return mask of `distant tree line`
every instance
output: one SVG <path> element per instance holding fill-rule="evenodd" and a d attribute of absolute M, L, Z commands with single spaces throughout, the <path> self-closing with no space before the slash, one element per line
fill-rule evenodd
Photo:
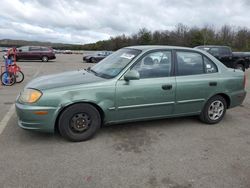
<path fill-rule="evenodd" d="M 250 30 L 245 27 L 238 27 L 238 28 L 227 25 L 222 26 L 219 30 L 211 26 L 206 26 L 201 28 L 197 27 L 189 27 L 182 24 L 178 24 L 174 30 L 154 31 L 153 32 L 145 28 L 140 29 L 137 33 L 129 36 L 123 35 L 109 38 L 111 39 L 95 42 L 97 43 L 86 44 L 82 46 L 78 45 L 75 45 L 74 48 L 82 49 L 87 50 L 116 50 L 123 47 L 127 46 L 136 45 L 170 45 L 179 46 L 194 47 L 200 45 L 224 45 L 231 46 L 234 50 L 243 51 L 250 51 Z"/>
<path fill-rule="evenodd" d="M 183 24 L 178 24 L 174 30 L 161 30 L 151 31 L 145 28 L 140 29 L 137 33 L 128 36 L 123 34 L 106 40 L 99 41 L 95 43 L 80 45 L 67 44 L 46 42 L 17 40 L 5 39 L 0 40 L 0 46 L 9 47 L 18 47 L 26 45 L 33 45 L 50 46 L 56 49 L 67 50 L 110 50 L 114 51 L 121 48 L 126 46 L 139 45 L 170 45 L 179 46 L 194 47 L 200 45 L 224 45 L 231 46 L 234 50 L 241 51 L 250 51 L 250 30 L 245 27 L 236 27 L 228 25 L 225 25 L 218 29 L 212 26 L 196 27 L 189 27 Z"/>

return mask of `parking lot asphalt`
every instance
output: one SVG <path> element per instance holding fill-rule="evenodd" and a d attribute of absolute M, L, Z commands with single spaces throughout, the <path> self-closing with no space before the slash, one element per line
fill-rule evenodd
<path fill-rule="evenodd" d="M 247 83 L 248 94 L 242 106 L 228 110 L 226 115 L 222 122 L 212 126 L 201 123 L 196 117 L 179 118 L 115 125 L 102 128 L 93 139 L 85 142 L 73 143 L 66 141 L 57 134 L 48 134 L 25 131 L 17 126 L 17 117 L 15 113 L 8 113 L 18 94 L 27 82 L 38 76 L 82 68 L 86 68 L 92 64 L 82 63 L 82 55 L 57 55 L 57 60 L 46 63 L 38 61 L 18 62 L 25 75 L 25 82 L 9 87 L 0 86 L 0 122 L 9 115 L 6 125 L 0 134 L 0 187 L 63 187 L 132 188 L 153 188 L 157 187 L 182 188 L 212 188 L 232 188 L 250 188 L 250 182 L 250 74 L 250 69 L 246 73 L 248 78 Z"/>

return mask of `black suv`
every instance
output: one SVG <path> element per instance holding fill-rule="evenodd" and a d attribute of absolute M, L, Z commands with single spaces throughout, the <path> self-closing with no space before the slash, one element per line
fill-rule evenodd
<path fill-rule="evenodd" d="M 241 70 L 245 71 L 245 69 L 249 68 L 250 60 L 250 54 L 247 52 L 232 52 L 231 48 L 227 46 L 206 45 L 205 45 L 203 46 L 199 46 L 195 47 L 195 48 L 207 51 L 209 53 L 215 57 L 225 65 L 230 68 L 240 69 Z"/>

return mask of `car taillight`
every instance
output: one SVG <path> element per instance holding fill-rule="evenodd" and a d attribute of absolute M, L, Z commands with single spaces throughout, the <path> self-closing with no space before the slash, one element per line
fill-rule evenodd
<path fill-rule="evenodd" d="M 246 74 L 244 74 L 243 85 L 245 90 L 246 86 Z"/>

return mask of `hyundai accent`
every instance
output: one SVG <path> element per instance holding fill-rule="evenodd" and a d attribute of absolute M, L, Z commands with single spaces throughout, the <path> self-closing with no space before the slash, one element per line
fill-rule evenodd
<path fill-rule="evenodd" d="M 53 132 L 58 129 L 62 136 L 72 141 L 83 141 L 92 137 L 102 125 L 115 124 L 125 122 L 129 122 L 185 116 L 192 116 L 197 115 L 201 121 L 211 125 L 220 122 L 225 114 L 227 109 L 241 105 L 246 95 L 245 86 L 245 77 L 243 71 L 228 68 L 207 52 L 196 49 L 168 46 L 133 46 L 120 49 L 92 67 L 85 70 L 74 71 L 40 77 L 33 80 L 27 84 L 16 100 L 16 110 L 18 117 L 18 125 L 25 129 L 49 132 Z"/>

